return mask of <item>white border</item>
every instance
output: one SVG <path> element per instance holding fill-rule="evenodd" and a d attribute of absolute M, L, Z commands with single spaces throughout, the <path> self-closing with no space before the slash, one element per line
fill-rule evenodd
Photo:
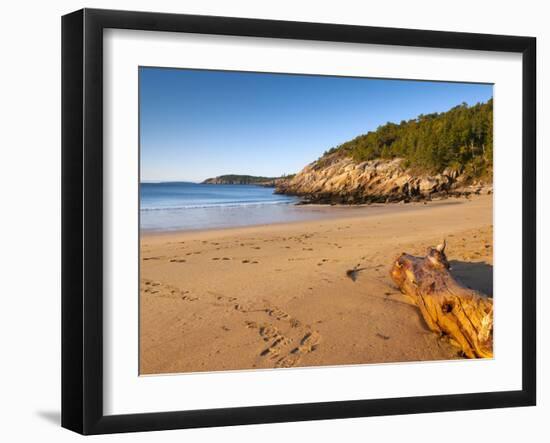
<path fill-rule="evenodd" d="M 118 414 L 259 405 L 495 391 L 521 389 L 521 280 L 517 271 L 521 268 L 521 115 L 522 81 L 521 55 L 515 54 L 301 41 L 120 30 L 104 30 L 104 381 L 104 414 Z M 275 72 L 345 75 L 371 77 L 484 82 L 495 83 L 495 205 L 494 209 L 495 227 L 495 359 L 489 360 L 310 368 L 283 370 L 259 370 L 145 377 L 138 377 L 138 118 L 138 65 Z"/>

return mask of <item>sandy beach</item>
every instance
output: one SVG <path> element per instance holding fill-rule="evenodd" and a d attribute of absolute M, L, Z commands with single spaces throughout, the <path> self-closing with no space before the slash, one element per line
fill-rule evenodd
<path fill-rule="evenodd" d="M 467 285 L 492 296 L 492 256 L 493 252 L 492 199 L 492 195 L 429 202 L 343 208 L 335 207 L 319 207 L 324 216 L 316 220 L 216 230 L 163 233 L 143 232 L 141 236 L 140 351 L 140 374 L 154 374 L 187 372 L 435 360 L 460 358 L 457 349 L 427 329 L 416 307 L 396 289 L 388 274 L 394 258 L 402 252 L 423 256 L 427 247 L 435 245 L 445 238 L 453 274 Z M 360 269 L 350 278 L 346 271 L 354 268 Z"/>

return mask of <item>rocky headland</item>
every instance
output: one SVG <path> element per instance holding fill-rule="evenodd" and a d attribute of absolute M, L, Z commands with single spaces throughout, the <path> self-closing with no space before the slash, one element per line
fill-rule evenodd
<path fill-rule="evenodd" d="M 438 197 L 457 196 L 492 192 L 493 151 L 493 103 L 492 99 L 471 106 L 463 103 L 442 113 L 422 114 L 415 118 L 397 123 L 389 122 L 326 151 L 320 158 L 308 165 L 292 178 L 279 182 L 276 187 L 277 193 L 301 196 L 305 202 L 354 204 L 427 200 Z"/>
<path fill-rule="evenodd" d="M 460 196 L 467 196 L 471 194 L 492 194 L 492 184 L 485 181 L 473 180 L 460 169 L 445 169 L 442 173 L 432 174 L 418 172 L 404 166 L 404 160 L 399 158 L 388 160 L 379 159 L 357 162 L 351 158 L 335 156 L 333 159 L 325 157 L 308 165 L 292 178 L 280 181 L 276 187 L 276 193 L 303 197 L 305 203 L 346 204 L 358 204 L 418 201 L 441 197 Z"/>

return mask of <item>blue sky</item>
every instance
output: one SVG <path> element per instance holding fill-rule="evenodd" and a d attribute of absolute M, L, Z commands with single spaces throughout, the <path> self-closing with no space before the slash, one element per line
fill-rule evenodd
<path fill-rule="evenodd" d="M 224 174 L 241 174 L 276 176 L 297 172 L 330 148 L 376 128 L 389 121 L 396 122 L 432 112 L 441 112 L 463 102 L 470 104 L 487 101 L 493 94 L 493 85 L 335 77 L 153 68 L 141 67 L 140 72 L 140 123 L 141 181 L 201 181 L 207 178 Z"/>

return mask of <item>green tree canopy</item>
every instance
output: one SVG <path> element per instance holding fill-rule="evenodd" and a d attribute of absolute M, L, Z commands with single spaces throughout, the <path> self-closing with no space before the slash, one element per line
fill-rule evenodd
<path fill-rule="evenodd" d="M 398 124 L 389 122 L 372 131 L 357 137 L 325 152 L 320 161 L 342 157 L 351 157 L 358 162 L 380 158 L 404 158 L 408 167 L 440 173 L 445 168 L 465 169 L 469 175 L 479 177 L 492 175 L 493 151 L 493 98 L 487 102 L 469 106 L 463 103 L 445 112 L 420 115 L 416 118 Z"/>

